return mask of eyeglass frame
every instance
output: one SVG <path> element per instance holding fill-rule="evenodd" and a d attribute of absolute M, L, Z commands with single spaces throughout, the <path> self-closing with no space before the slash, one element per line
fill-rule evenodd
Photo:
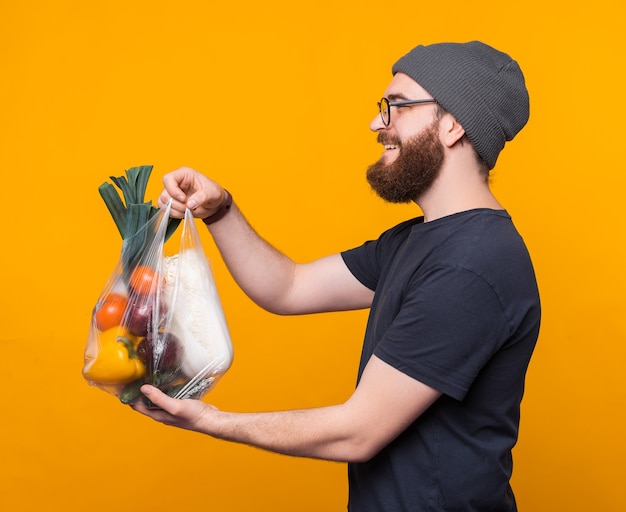
<path fill-rule="evenodd" d="M 382 122 L 385 126 L 389 126 L 391 119 L 391 112 L 390 108 L 393 106 L 403 106 L 419 104 L 434 103 L 438 102 L 434 99 L 411 100 L 391 101 L 385 97 L 384 97 L 377 103 Z M 386 103 L 388 112 L 387 121 L 385 121 L 385 117 L 383 114 L 383 107 L 382 109 L 384 103 Z"/>

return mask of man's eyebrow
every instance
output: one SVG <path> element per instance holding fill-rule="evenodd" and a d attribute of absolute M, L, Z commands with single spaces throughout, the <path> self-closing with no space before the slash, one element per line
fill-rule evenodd
<path fill-rule="evenodd" d="M 395 101 L 408 100 L 408 99 L 404 94 L 400 93 L 392 93 L 387 96 L 387 99 L 391 101 Z"/>

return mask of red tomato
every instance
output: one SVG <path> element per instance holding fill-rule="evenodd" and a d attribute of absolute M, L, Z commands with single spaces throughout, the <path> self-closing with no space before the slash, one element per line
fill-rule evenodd
<path fill-rule="evenodd" d="M 94 318 L 97 328 L 101 331 L 105 331 L 113 327 L 121 325 L 127 305 L 127 299 L 123 296 L 119 294 L 110 294 L 103 299 L 96 307 L 94 313 Z"/>
<path fill-rule="evenodd" d="M 131 274 L 130 283 L 131 288 L 139 295 L 149 295 L 152 293 L 156 292 L 158 286 L 160 285 L 159 280 L 160 277 L 154 269 L 146 265 L 138 265 Z"/>

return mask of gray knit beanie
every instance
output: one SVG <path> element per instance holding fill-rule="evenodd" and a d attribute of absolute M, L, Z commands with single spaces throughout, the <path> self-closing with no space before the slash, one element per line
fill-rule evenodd
<path fill-rule="evenodd" d="M 416 47 L 396 62 L 391 70 L 394 75 L 399 72 L 406 74 L 426 90 L 449 112 L 459 121 L 476 151 L 488 164 L 489 170 L 494 167 L 498 156 L 506 141 L 512 140 L 527 122 L 529 115 L 529 99 L 523 74 L 518 64 L 507 55 L 479 41 L 465 43 L 443 43 Z"/>

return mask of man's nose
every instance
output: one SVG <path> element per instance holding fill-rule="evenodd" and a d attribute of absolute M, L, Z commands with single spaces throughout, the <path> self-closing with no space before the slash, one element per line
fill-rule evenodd
<path fill-rule="evenodd" d="M 379 113 L 371 122 L 369 127 L 371 131 L 377 132 L 382 130 L 386 128 L 386 127 L 383 122 L 381 117 Z"/>

